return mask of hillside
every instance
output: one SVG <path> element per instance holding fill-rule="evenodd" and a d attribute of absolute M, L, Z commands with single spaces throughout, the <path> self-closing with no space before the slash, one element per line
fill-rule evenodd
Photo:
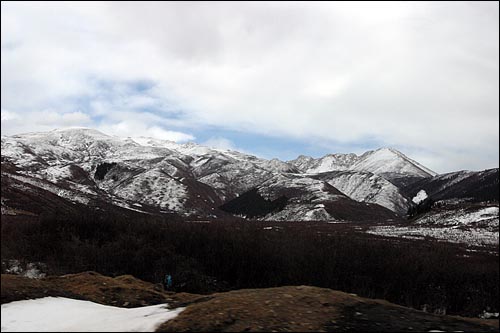
<path fill-rule="evenodd" d="M 477 172 L 471 171 L 462 171 L 447 173 L 430 178 L 422 179 L 402 188 L 402 192 L 409 197 L 414 197 L 419 191 L 424 190 L 429 197 L 436 201 L 460 201 L 477 202 L 486 201 L 499 202 L 499 169 L 495 168 Z"/>
<path fill-rule="evenodd" d="M 436 175 L 436 173 L 404 155 L 404 154 L 392 148 L 378 148 L 380 149 L 365 152 L 359 156 L 353 153 L 345 154 L 329 154 L 317 159 L 301 155 L 296 159 L 288 162 L 295 166 L 300 170 L 307 173 L 318 173 L 334 171 L 359 171 L 370 172 L 391 179 L 400 176 L 409 176 L 413 177 L 424 178 Z"/>
<path fill-rule="evenodd" d="M 1 274 L 1 299 L 2 305 L 12 301 L 45 296 L 62 296 L 76 299 L 89 300 L 98 303 L 132 308 L 133 307 L 165 303 L 171 308 L 185 307 L 176 318 L 170 320 L 159 327 L 157 331 L 171 332 L 178 331 L 352 331 L 364 331 L 369 330 L 393 332 L 442 330 L 455 331 L 493 332 L 498 330 L 498 320 L 483 320 L 430 314 L 395 305 L 385 301 L 368 299 L 330 289 L 305 286 L 291 286 L 263 289 L 247 289 L 204 295 L 166 292 L 159 286 L 144 282 L 129 276 L 110 278 L 91 272 L 33 280 L 17 276 Z"/>
<path fill-rule="evenodd" d="M 216 219 L 234 215 L 245 218 L 266 220 L 377 221 L 398 220 L 415 207 L 412 200 L 420 190 L 425 190 L 433 200 L 498 201 L 498 168 L 481 172 L 463 171 L 439 175 L 392 148 L 382 148 L 361 154 L 329 154 L 317 159 L 301 155 L 295 160 L 286 162 L 275 159 L 269 160 L 231 150 L 211 148 L 193 143 L 178 144 L 174 142 L 143 137 L 116 138 L 88 128 L 72 128 L 2 137 L 2 182 L 8 189 L 2 192 L 2 210 L 9 210 L 9 202 L 16 206 L 16 196 L 37 196 L 37 192 L 50 192 L 49 196 L 56 196 L 74 203 L 96 206 L 111 205 L 142 213 L 169 214 L 193 218 Z M 238 197 L 255 190 L 262 199 L 255 202 L 246 202 Z M 270 208 L 267 203 L 278 199 L 281 203 Z M 53 198 L 47 204 L 51 206 L 62 199 Z"/>
<path fill-rule="evenodd" d="M 74 202 L 85 204 L 95 204 L 102 201 L 135 211 L 165 213 L 214 219 L 228 214 L 219 208 L 241 195 L 255 188 L 268 200 L 275 200 L 277 195 L 286 197 L 286 203 L 277 209 L 258 216 L 248 216 L 268 220 L 309 220 L 368 219 L 394 219 L 405 214 L 410 205 L 408 201 L 390 181 L 393 177 L 419 179 L 430 177 L 433 173 L 394 149 L 380 149 L 358 156 L 354 154 L 342 155 L 329 155 L 322 159 L 301 158 L 306 162 L 268 160 L 235 151 L 211 148 L 192 143 L 178 144 L 174 142 L 142 137 L 121 138 L 107 135 L 92 129 L 74 128 L 1 137 L 2 158 L 2 179 L 9 179 L 8 183 L 18 182 L 17 188 L 22 187 L 34 191 L 33 186 Z M 331 170 L 349 170 L 350 176 L 332 173 Z M 330 172 L 327 178 L 315 176 L 320 172 Z M 235 215 L 247 216 L 238 210 Z"/>

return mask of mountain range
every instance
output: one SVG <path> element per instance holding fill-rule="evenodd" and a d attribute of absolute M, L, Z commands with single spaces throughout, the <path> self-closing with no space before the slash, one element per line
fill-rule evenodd
<path fill-rule="evenodd" d="M 207 147 L 193 143 L 179 144 L 171 141 L 142 137 L 119 138 L 86 128 L 71 128 L 1 137 L 2 185 L 2 214 L 19 214 L 23 212 L 38 214 L 52 206 L 87 205 L 101 209 L 109 205 L 140 213 L 155 214 L 168 214 L 191 219 L 212 219 L 234 217 L 251 219 L 301 221 L 311 220 L 330 221 L 398 221 L 404 219 L 410 211 L 421 203 L 416 197 L 419 192 L 424 193 L 427 200 L 450 202 L 498 202 L 498 168 L 478 172 L 462 171 L 440 175 L 392 148 L 381 148 L 360 154 L 329 154 L 317 159 L 302 155 L 292 161 L 269 160 L 235 151 Z"/>

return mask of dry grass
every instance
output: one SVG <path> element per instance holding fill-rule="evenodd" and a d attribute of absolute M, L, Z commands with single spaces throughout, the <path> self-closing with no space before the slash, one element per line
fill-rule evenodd
<path fill-rule="evenodd" d="M 101 275 L 95 272 L 85 272 L 60 276 L 51 276 L 41 279 L 30 279 L 20 276 L 5 274 L 1 274 L 1 302 L 5 303 L 18 300 L 37 298 L 49 296 L 56 296 L 87 300 L 102 304 L 129 308 L 163 303 L 176 304 L 188 303 L 202 297 L 194 294 L 165 292 L 161 285 L 157 285 L 140 280 L 128 275 L 113 278 Z"/>
<path fill-rule="evenodd" d="M 472 320 L 464 318 L 434 315 L 392 304 L 386 301 L 362 298 L 354 295 L 328 289 L 306 286 L 288 286 L 279 288 L 257 289 L 247 289 L 215 294 L 206 301 L 190 305 L 176 318 L 167 322 L 160 327 L 158 331 L 173 332 L 235 332 L 242 331 L 265 332 L 279 331 L 283 332 L 368 331 L 385 331 L 389 332 L 442 330 L 447 331 L 482 331 L 486 332 L 498 330 L 498 320 Z"/>
<path fill-rule="evenodd" d="M 427 331 L 431 330 L 489 332 L 498 331 L 498 320 L 486 320 L 434 315 L 392 304 L 386 301 L 362 298 L 355 295 L 324 288 L 305 286 L 290 286 L 262 289 L 245 289 L 203 296 L 183 293 L 164 292 L 160 286 L 145 282 L 128 275 L 110 278 L 91 271 L 83 273 L 49 277 L 37 280 L 13 275 L 1 275 L 1 299 L 2 303 L 18 300 L 51 296 L 57 296 L 88 300 L 102 304 L 126 307 L 133 307 L 163 303 L 168 303 L 172 307 L 187 307 L 178 317 L 163 324 L 158 330 L 167 332 L 188 331 L 267 331 L 298 331 L 302 332 L 321 331 Z"/>

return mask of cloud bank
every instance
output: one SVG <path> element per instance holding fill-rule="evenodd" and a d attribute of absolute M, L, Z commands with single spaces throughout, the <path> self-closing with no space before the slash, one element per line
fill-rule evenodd
<path fill-rule="evenodd" d="M 197 139 L 208 128 L 239 146 L 225 131 L 239 131 L 262 137 L 298 140 L 331 152 L 359 151 L 359 147 L 393 146 L 438 172 L 498 167 L 499 145 L 499 6 L 497 2 L 310 3 L 208 3 L 190 2 L 168 3 L 2 3 L 2 58 L 1 62 L 2 102 L 2 135 L 76 125 L 95 127 L 111 134 L 127 136 L 146 135 L 180 141 Z"/>

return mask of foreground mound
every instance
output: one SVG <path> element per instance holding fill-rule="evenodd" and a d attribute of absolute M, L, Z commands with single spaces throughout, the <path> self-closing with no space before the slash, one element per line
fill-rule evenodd
<path fill-rule="evenodd" d="M 95 272 L 86 272 L 59 276 L 51 276 L 41 279 L 31 279 L 15 275 L 1 274 L 1 303 L 51 296 L 93 301 L 97 303 L 130 308 L 142 306 L 167 303 L 172 304 L 184 304 L 200 297 L 192 294 L 164 292 L 162 285 L 155 285 L 135 278 L 129 275 L 120 276 L 113 278 L 101 275 Z"/>
<path fill-rule="evenodd" d="M 454 331 L 498 331 L 498 322 L 456 317 L 435 315 L 395 305 L 385 301 L 362 298 L 354 295 L 328 289 L 306 286 L 289 286 L 276 288 L 239 290 L 212 295 L 212 299 L 191 305 L 177 317 L 161 326 L 159 330 L 167 332 L 186 331 L 298 331 L 333 331 L 337 332 L 354 331 L 390 331 L 394 332 L 409 331 L 429 331 L 433 330 Z"/>
<path fill-rule="evenodd" d="M 2 303 L 25 299 L 52 296 L 61 296 L 92 301 L 103 304 L 130 307 L 166 303 L 173 307 L 187 307 L 178 316 L 161 325 L 158 330 L 167 332 L 182 331 L 356 331 L 429 331 L 434 330 L 449 331 L 498 332 L 498 320 L 487 320 L 435 315 L 395 305 L 386 301 L 369 299 L 329 289 L 306 286 L 288 286 L 276 288 L 240 290 L 203 296 L 191 294 L 166 292 L 160 287 L 128 276 L 113 278 L 103 276 L 93 272 L 77 274 L 33 280 L 13 275 L 2 275 Z"/>

